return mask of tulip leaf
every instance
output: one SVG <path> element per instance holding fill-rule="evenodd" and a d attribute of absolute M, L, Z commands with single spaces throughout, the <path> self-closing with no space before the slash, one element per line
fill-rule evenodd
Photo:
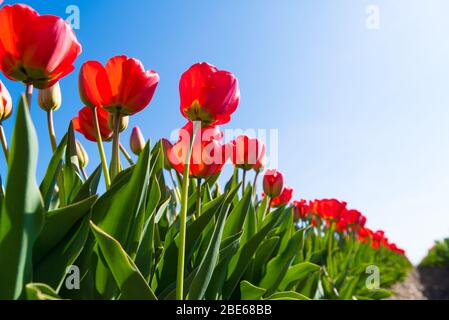
<path fill-rule="evenodd" d="M 217 262 L 224 226 L 226 220 L 226 216 L 229 210 L 231 202 L 234 196 L 233 194 L 232 197 L 228 197 L 222 207 L 215 226 L 212 236 L 205 254 L 202 259 L 197 272 L 190 288 L 188 298 L 194 300 L 199 300 L 203 299 L 208 286 L 213 274 L 214 268 Z"/>
<path fill-rule="evenodd" d="M 118 241 L 102 230 L 97 226 L 91 222 L 91 228 L 98 242 L 100 248 L 110 270 L 117 284 L 120 289 L 121 295 L 120 299 L 127 300 L 157 300 L 155 295 L 131 259 L 126 253 Z"/>
<path fill-rule="evenodd" d="M 240 233 L 233 237 L 228 238 L 229 240 L 234 239 L 234 240 L 222 249 L 220 251 L 220 259 L 216 267 L 215 267 L 213 275 L 206 292 L 205 298 L 208 300 L 218 300 L 228 271 L 229 262 L 234 255 L 238 250 L 240 242 L 241 231 Z M 221 245 L 223 248 L 224 239 Z"/>
<path fill-rule="evenodd" d="M 274 258 L 268 263 L 265 275 L 262 279 L 260 283 L 261 287 L 267 288 L 267 295 L 270 295 L 275 292 L 284 277 L 286 273 L 297 253 L 300 246 L 300 244 L 303 239 L 304 230 L 298 230 L 293 236 L 290 240 L 285 250 L 280 254 Z"/>
<path fill-rule="evenodd" d="M 97 192 L 98 187 L 101 175 L 102 169 L 101 165 L 100 164 L 83 184 L 80 189 L 78 193 L 74 199 L 73 202 L 78 202 L 83 200 L 96 194 Z"/>
<path fill-rule="evenodd" d="M 303 262 L 289 267 L 286 273 L 279 286 L 279 290 L 285 290 L 289 288 L 292 284 L 300 281 L 306 277 L 311 273 L 318 271 L 321 267 L 315 264 L 308 262 Z"/>
<path fill-rule="evenodd" d="M 51 287 L 46 284 L 38 283 L 31 283 L 26 285 L 26 296 L 27 300 L 61 300 L 61 299 L 58 295 Z"/>
<path fill-rule="evenodd" d="M 54 194 L 56 183 L 62 169 L 63 165 L 63 156 L 66 148 L 67 142 L 67 133 L 61 141 L 59 145 L 53 155 L 48 166 L 43 180 L 40 185 L 40 190 L 44 201 L 46 211 L 49 209 L 51 204 L 52 198 Z"/>
<path fill-rule="evenodd" d="M 24 96 L 22 96 L 18 109 L 13 133 L 9 159 L 9 166 L 5 197 L 2 202 L 0 217 L 0 299 L 16 299 L 21 296 L 25 284 L 32 280 L 32 249 L 35 241 L 41 230 L 44 223 L 44 205 L 36 179 L 38 144 L 35 131 Z"/>
<path fill-rule="evenodd" d="M 245 280 L 240 283 L 241 299 L 242 300 L 261 300 L 266 291 L 266 289 L 258 287 Z"/>
<path fill-rule="evenodd" d="M 266 300 L 311 300 L 311 299 L 299 293 L 291 291 L 288 291 L 284 292 L 280 292 L 272 294 L 271 296 L 265 299 Z"/>
<path fill-rule="evenodd" d="M 68 267 L 72 266 L 72 265 L 81 253 L 89 233 L 89 216 L 86 216 L 84 219 L 72 226 L 71 230 L 67 234 L 45 257 L 34 269 L 34 280 L 36 281 L 45 283 L 55 288 L 59 291 L 67 274 Z"/>
<path fill-rule="evenodd" d="M 242 276 L 247 269 L 257 249 L 267 235 L 276 225 L 283 212 L 279 210 L 270 214 L 267 218 L 262 228 L 247 242 L 241 247 L 235 257 L 231 260 L 229 268 L 228 276 L 223 288 L 223 297 L 225 300 L 230 299 Z"/>
<path fill-rule="evenodd" d="M 225 238 L 233 235 L 241 231 L 247 215 L 248 210 L 252 200 L 252 188 L 247 188 L 242 199 L 239 201 L 238 205 L 234 207 L 229 216 L 226 223 L 223 236 Z"/>
<path fill-rule="evenodd" d="M 96 195 L 76 203 L 47 213 L 44 227 L 35 244 L 33 257 L 36 262 L 38 262 L 53 248 L 61 241 L 75 224 L 83 217 L 90 212 L 90 209 L 97 199 Z"/>
<path fill-rule="evenodd" d="M 63 168 L 64 194 L 64 201 L 63 205 L 71 204 L 78 193 L 83 183 L 82 182 L 79 165 L 79 160 L 76 149 L 76 144 L 75 135 L 72 121 L 70 123 L 67 135 L 67 146 L 65 152 L 65 160 Z"/>

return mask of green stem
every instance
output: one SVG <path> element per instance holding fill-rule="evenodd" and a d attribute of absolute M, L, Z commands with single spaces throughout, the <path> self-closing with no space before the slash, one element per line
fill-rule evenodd
<path fill-rule="evenodd" d="M 120 156 L 119 152 L 120 136 L 120 132 L 121 116 L 118 112 L 114 116 L 113 138 L 112 147 L 111 171 L 111 178 L 112 180 L 117 176 L 120 171 Z"/>
<path fill-rule="evenodd" d="M 197 181 L 197 189 L 196 214 L 195 218 L 197 219 L 200 217 L 201 213 L 201 182 L 202 184 L 201 178 L 198 178 Z"/>
<path fill-rule="evenodd" d="M 80 167 L 80 168 L 80 169 L 84 179 L 86 181 L 88 180 L 88 176 L 85 170 L 86 169 L 81 166 Z"/>
<path fill-rule="evenodd" d="M 53 110 L 52 112 L 51 110 L 47 112 L 47 122 L 49 135 L 52 149 L 53 153 L 56 151 L 57 147 L 56 137 L 54 128 L 53 115 Z"/>
<path fill-rule="evenodd" d="M 243 170 L 242 181 L 242 199 L 244 196 L 245 192 L 246 176 L 247 172 L 244 168 Z"/>
<path fill-rule="evenodd" d="M 111 182 L 110 177 L 109 170 L 106 157 L 104 150 L 103 145 L 99 124 L 97 110 L 96 108 L 92 108 L 92 112 L 94 121 L 94 124 L 96 135 L 97 144 L 101 160 L 103 172 L 106 188 L 109 189 Z"/>
<path fill-rule="evenodd" d="M 120 142 L 119 146 L 120 150 L 124 156 L 127 160 L 130 165 L 132 166 L 134 165 L 134 161 L 132 159 L 130 155 L 122 144 Z"/>
<path fill-rule="evenodd" d="M 177 183 L 175 182 L 175 178 L 174 178 L 172 170 L 168 170 L 169 172 L 170 177 L 172 181 L 173 186 L 175 193 L 176 196 L 178 201 L 182 200 L 181 199 L 181 195 L 179 193 L 178 186 L 177 188 Z"/>
<path fill-rule="evenodd" d="M 195 137 L 199 128 L 197 123 L 195 121 L 193 133 L 191 137 L 190 145 L 188 149 L 184 164 L 184 170 L 182 188 L 181 200 L 180 223 L 179 245 L 178 254 L 177 274 L 176 287 L 176 300 L 184 300 L 184 279 L 185 257 L 186 226 L 187 215 L 189 183 L 190 163 Z"/>
<path fill-rule="evenodd" d="M 31 110 L 31 106 L 33 91 L 34 87 L 33 86 L 31 83 L 27 83 L 26 86 L 26 98 L 29 110 L 30 108 Z"/>
<path fill-rule="evenodd" d="M 257 171 L 255 174 L 255 175 L 253 183 L 253 197 L 255 197 L 257 193 L 257 182 L 260 172 Z"/>
<path fill-rule="evenodd" d="M 8 162 L 9 154 L 8 146 L 6 137 L 3 126 L 0 122 L 0 138 L 2 146 L 3 152 L 5 156 L 6 161 Z"/>

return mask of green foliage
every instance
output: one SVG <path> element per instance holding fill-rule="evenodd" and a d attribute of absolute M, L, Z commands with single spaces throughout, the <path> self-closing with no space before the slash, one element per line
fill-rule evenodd
<path fill-rule="evenodd" d="M 436 241 L 434 246 L 430 249 L 426 257 L 421 261 L 420 266 L 441 267 L 449 267 L 449 237 L 441 241 Z"/>
<path fill-rule="evenodd" d="M 97 191 L 101 173 L 101 165 L 84 180 L 77 158 L 73 128 L 69 128 L 50 161 L 40 186 L 36 183 L 37 147 L 36 133 L 23 98 L 18 110 L 12 141 L 6 189 L 0 188 L 0 298 L 40 300 L 73 299 L 171 299 L 175 298 L 179 233 L 177 185 L 182 178 L 177 174 L 173 185 L 166 182 L 162 142 L 152 145 L 148 142 L 135 164 L 123 170 L 114 180 L 110 188 L 101 194 Z M 290 207 L 268 208 L 267 199 L 257 200 L 249 184 L 241 196 L 242 187 L 236 171 L 222 192 L 217 183 L 218 175 L 210 178 L 203 185 L 201 197 L 201 215 L 196 215 L 196 188 L 189 189 L 189 206 L 186 238 L 185 299 L 299 300 L 320 299 L 382 299 L 390 295 L 389 286 L 403 278 L 410 265 L 405 257 L 383 248 L 373 249 L 370 244 L 357 241 L 355 234 L 344 236 L 325 226 L 297 226 Z M 423 263 L 447 263 L 449 240 L 436 246 Z M 370 290 L 366 288 L 367 267 L 374 264 L 379 267 L 381 274 L 381 288 Z M 67 270 L 74 265 L 80 269 L 80 290 L 69 291 L 64 285 L 68 277 Z"/>

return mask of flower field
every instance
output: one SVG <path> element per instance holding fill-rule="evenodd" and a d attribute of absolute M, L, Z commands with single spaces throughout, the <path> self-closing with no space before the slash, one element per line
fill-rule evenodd
<path fill-rule="evenodd" d="M 381 231 L 371 230 L 366 217 L 343 201 L 335 199 L 294 199 L 294 191 L 280 168 L 267 168 L 266 145 L 258 138 L 240 135 L 226 142 L 221 125 L 232 125 L 232 116 L 239 107 L 240 88 L 237 76 L 207 63 L 195 63 L 179 77 L 180 115 L 186 122 L 174 144 L 166 138 L 144 136 L 133 120 L 144 109 L 150 106 L 159 82 L 157 71 L 145 69 L 140 60 L 123 55 L 111 57 L 107 62 L 85 61 L 79 71 L 73 69 L 83 49 L 70 25 L 59 17 L 39 14 L 27 5 L 14 4 L 0 6 L 0 69 L 8 81 L 23 82 L 23 93 L 14 107 L 7 82 L 0 82 L 0 141 L 8 164 L 7 175 L 0 178 L 0 299 L 49 300 L 69 299 L 84 300 L 238 300 L 383 299 L 392 295 L 391 286 L 403 280 L 412 266 L 404 252 Z M 73 117 L 65 132 L 55 132 L 53 122 L 63 99 L 58 81 L 72 72 L 78 74 L 80 103 L 84 107 L 72 111 Z M 48 143 L 54 152 L 41 181 L 37 180 L 38 149 Z M 39 108 L 47 114 L 47 124 L 38 123 L 30 116 L 30 108 Z M 48 140 L 37 140 L 36 126 L 48 126 Z M 2 125 L 7 121 L 14 121 L 13 134 L 7 137 Z M 87 154 L 83 145 L 96 144 L 97 154 Z M 119 138 L 124 130 L 133 130 L 129 142 Z M 233 175 L 224 176 L 224 165 L 233 166 Z M 88 162 L 95 163 L 96 169 L 90 173 L 86 168 Z M 110 160 L 106 157 L 105 148 L 111 148 Z"/>

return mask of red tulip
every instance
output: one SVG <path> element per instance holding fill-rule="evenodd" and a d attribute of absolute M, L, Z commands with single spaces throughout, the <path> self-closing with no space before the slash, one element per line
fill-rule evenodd
<path fill-rule="evenodd" d="M 305 220 L 308 216 L 310 213 L 310 208 L 309 203 L 305 200 L 302 200 L 298 201 L 294 201 L 293 206 L 295 220 Z"/>
<path fill-rule="evenodd" d="M 214 175 L 220 172 L 227 160 L 229 152 L 227 150 L 227 145 L 222 144 L 221 139 L 222 135 L 215 126 L 202 129 L 197 133 L 192 149 L 192 154 L 190 160 L 190 172 L 188 176 L 198 178 L 206 178 Z M 181 174 L 184 174 L 184 166 L 185 160 L 190 144 L 192 132 L 192 124 L 187 124 L 184 128 L 180 130 L 180 140 L 167 150 L 169 160 L 173 168 Z"/>
<path fill-rule="evenodd" d="M 335 199 L 325 199 L 321 200 L 315 200 L 312 205 L 312 209 L 315 213 L 319 214 L 322 219 L 327 220 L 334 221 L 338 221 L 341 217 L 342 213 L 346 210 L 346 202 L 341 202 Z"/>
<path fill-rule="evenodd" d="M 140 61 L 136 59 L 123 56 L 117 56 L 110 59 L 107 63 L 105 68 L 101 63 L 94 61 L 88 61 L 82 66 L 79 77 L 79 88 L 81 100 L 89 107 L 102 107 L 106 110 L 112 113 L 119 113 L 122 115 L 132 115 L 144 109 L 150 102 L 153 96 L 159 81 L 159 76 L 154 70 L 146 71 Z"/>
<path fill-rule="evenodd" d="M 252 169 L 259 170 L 264 167 L 265 157 L 265 146 L 260 140 L 256 138 L 252 139 L 245 135 L 242 135 L 236 138 L 232 143 L 232 155 L 231 159 L 233 163 L 236 167 L 244 170 L 248 170 Z"/>
<path fill-rule="evenodd" d="M 280 195 L 281 194 L 284 187 L 284 177 L 282 173 L 276 170 L 267 170 L 264 176 L 263 182 L 263 186 L 264 192 L 268 197 L 274 198 Z"/>
<path fill-rule="evenodd" d="M 181 102 L 180 108 L 183 115 L 192 121 L 200 121 L 207 125 L 216 125 L 228 123 L 232 114 L 236 111 L 240 98 L 240 92 L 237 78 L 230 72 L 219 70 L 215 67 L 207 63 L 198 63 L 194 65 L 182 75 L 179 86 Z"/>
<path fill-rule="evenodd" d="M 12 111 L 12 100 L 9 92 L 0 79 L 0 123 L 4 120 L 5 120 L 11 115 Z"/>
<path fill-rule="evenodd" d="M 95 142 L 97 141 L 92 111 L 89 107 L 85 107 L 79 111 L 78 116 L 71 120 L 73 124 L 75 130 L 83 134 L 85 138 L 91 141 Z M 113 132 L 108 125 L 108 113 L 101 108 L 97 108 L 98 119 L 101 136 L 104 141 L 111 140 Z"/>
<path fill-rule="evenodd" d="M 9 79 L 31 84 L 40 89 L 44 89 L 50 87 L 63 77 L 74 70 L 73 63 L 81 52 L 81 47 L 69 23 L 58 17 L 51 15 L 40 15 L 28 5 L 16 4 L 11 6 L 6 5 L 0 9 L 0 68 Z"/>
<path fill-rule="evenodd" d="M 288 204 L 291 200 L 293 196 L 293 189 L 290 187 L 286 186 L 278 197 L 272 198 L 272 207 L 280 207 L 280 206 Z"/>

